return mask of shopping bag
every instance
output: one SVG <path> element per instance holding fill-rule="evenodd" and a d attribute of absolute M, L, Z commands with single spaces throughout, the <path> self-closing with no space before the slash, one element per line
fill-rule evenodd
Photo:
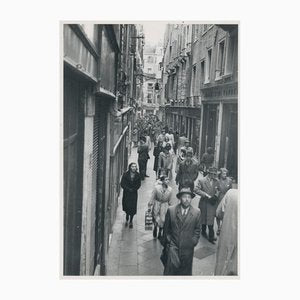
<path fill-rule="evenodd" d="M 149 210 L 148 209 L 145 213 L 145 230 L 152 230 L 153 228 L 153 223 L 152 212 Z"/>

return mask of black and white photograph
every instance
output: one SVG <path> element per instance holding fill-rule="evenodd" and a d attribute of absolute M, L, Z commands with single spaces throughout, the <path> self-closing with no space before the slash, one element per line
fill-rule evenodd
<path fill-rule="evenodd" d="M 62 50 L 61 54 L 63 99 L 63 139 L 62 270 L 62 276 L 162 276 L 204 276 L 212 278 L 223 276 L 239 277 L 239 105 L 239 62 L 239 22 L 170 22 L 166 21 L 148 22 L 82 22 L 62 22 Z"/>
<path fill-rule="evenodd" d="M 143 300 L 209 300 L 298 299 L 300 245 L 298 236 L 300 203 L 297 190 L 299 178 L 300 153 L 299 132 L 299 17 L 297 1 L 178 0 L 125 0 L 103 1 L 99 0 L 25 1 L 1 1 L 0 19 L 1 41 L 1 149 L 0 163 L 1 171 L 1 281 L 0 298 L 6 300 L 102 299 Z"/>

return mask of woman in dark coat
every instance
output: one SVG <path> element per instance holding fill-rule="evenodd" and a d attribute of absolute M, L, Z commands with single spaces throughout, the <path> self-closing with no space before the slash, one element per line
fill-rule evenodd
<path fill-rule="evenodd" d="M 133 223 L 132 225 L 133 218 L 136 213 L 137 209 L 137 206 L 138 192 L 137 192 L 141 185 L 141 179 L 140 175 L 137 171 L 137 164 L 132 162 L 129 166 L 128 171 L 123 174 L 121 181 L 121 186 L 123 189 L 122 207 L 124 212 L 126 213 L 126 221 L 125 226 L 127 226 L 129 220 L 129 228 L 133 228 Z"/>
<path fill-rule="evenodd" d="M 154 161 L 154 165 L 153 169 L 156 173 L 156 178 L 158 178 L 158 165 L 159 155 L 163 150 L 162 143 L 160 140 L 157 145 L 157 146 L 154 147 L 153 156 L 155 157 Z"/>

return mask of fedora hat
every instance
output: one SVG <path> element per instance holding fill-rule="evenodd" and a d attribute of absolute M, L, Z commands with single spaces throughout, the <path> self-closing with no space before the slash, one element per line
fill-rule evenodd
<path fill-rule="evenodd" d="M 183 187 L 185 188 L 180 188 L 182 189 L 178 192 L 180 193 L 177 193 L 176 197 L 179 199 L 183 194 L 190 194 L 193 199 L 195 196 L 195 195 L 191 190 L 189 187 Z"/>

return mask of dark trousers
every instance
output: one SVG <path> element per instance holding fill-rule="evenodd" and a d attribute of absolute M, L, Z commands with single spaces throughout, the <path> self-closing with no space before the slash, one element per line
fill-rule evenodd
<path fill-rule="evenodd" d="M 213 225 L 208 225 L 209 234 L 208 235 L 209 239 L 213 239 L 214 237 L 214 232 Z M 206 233 L 206 225 L 204 224 L 202 224 L 202 232 L 203 234 Z"/>
<path fill-rule="evenodd" d="M 141 177 L 142 181 L 145 177 L 146 173 L 147 160 L 138 160 L 139 170 Z"/>

